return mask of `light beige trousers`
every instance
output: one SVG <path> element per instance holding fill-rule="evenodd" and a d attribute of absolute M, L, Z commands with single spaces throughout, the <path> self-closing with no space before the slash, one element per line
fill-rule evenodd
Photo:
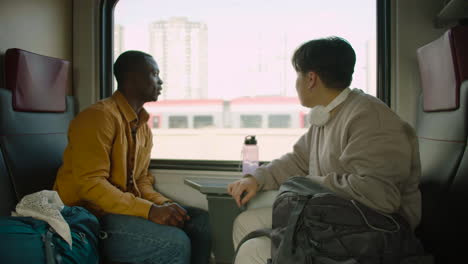
<path fill-rule="evenodd" d="M 250 209 L 243 212 L 235 219 L 233 227 L 233 239 L 235 250 L 243 237 L 252 231 L 263 228 L 272 228 L 272 208 L 270 207 Z M 271 243 L 269 238 L 265 237 L 257 237 L 249 240 L 242 244 L 236 257 L 235 264 L 265 264 L 271 253 Z"/>

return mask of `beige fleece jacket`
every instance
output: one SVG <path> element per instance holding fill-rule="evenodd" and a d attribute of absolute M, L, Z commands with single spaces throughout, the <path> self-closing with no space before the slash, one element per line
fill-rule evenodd
<path fill-rule="evenodd" d="M 277 189 L 287 178 L 295 176 L 305 176 L 327 187 L 342 197 L 356 200 L 372 208 L 385 213 L 399 213 L 409 222 L 413 229 L 419 224 L 421 215 L 421 197 L 419 186 L 421 171 L 418 142 L 413 128 L 397 116 L 394 112 L 378 99 L 364 93 L 360 90 L 354 88 L 345 101 L 334 110 L 328 123 L 322 127 L 311 126 L 308 131 L 295 144 L 291 152 L 256 170 L 253 175 L 258 181 L 260 190 Z"/>

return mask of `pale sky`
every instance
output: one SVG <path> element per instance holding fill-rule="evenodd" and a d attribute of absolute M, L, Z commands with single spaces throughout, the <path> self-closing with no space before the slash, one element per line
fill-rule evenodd
<path fill-rule="evenodd" d="M 262 59 L 273 67 L 285 69 L 287 95 L 295 97 L 295 72 L 290 63 L 291 55 L 300 44 L 309 40 L 334 35 L 342 37 L 350 42 L 357 54 L 357 60 L 352 87 L 367 89 L 367 46 L 370 39 L 375 46 L 376 30 L 376 0 L 300 0 L 296 1 L 272 0 L 170 0 L 119 0 L 115 10 L 115 24 L 124 25 L 124 50 L 131 49 L 149 51 L 149 26 L 152 22 L 176 16 L 183 16 L 194 22 L 204 22 L 208 26 L 208 93 L 211 98 L 228 98 L 253 95 L 251 87 L 263 87 L 257 91 L 268 93 L 268 87 L 277 87 L 277 76 L 259 76 L 254 71 L 258 62 L 259 53 L 266 58 Z M 278 57 L 284 57 L 286 54 L 286 64 Z M 271 88 L 271 93 L 275 93 L 278 88 Z M 375 67 L 370 70 L 375 74 Z"/>

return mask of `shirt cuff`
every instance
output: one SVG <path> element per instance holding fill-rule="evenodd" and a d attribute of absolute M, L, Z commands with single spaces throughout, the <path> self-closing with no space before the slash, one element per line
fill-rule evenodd
<path fill-rule="evenodd" d="M 136 216 L 142 217 L 143 218 L 148 219 L 149 212 L 153 203 L 147 200 L 139 198 L 137 198 L 134 210 L 135 210 Z"/>
<path fill-rule="evenodd" d="M 165 197 L 156 197 L 158 198 L 154 198 L 152 201 L 156 204 L 158 205 L 162 205 L 166 202 L 173 202 L 173 201 Z"/>
<path fill-rule="evenodd" d="M 265 185 L 265 177 L 263 173 L 262 174 L 262 169 L 256 169 L 253 174 L 244 175 L 243 177 L 252 177 L 256 179 L 258 186 L 257 191 L 262 191 Z"/>

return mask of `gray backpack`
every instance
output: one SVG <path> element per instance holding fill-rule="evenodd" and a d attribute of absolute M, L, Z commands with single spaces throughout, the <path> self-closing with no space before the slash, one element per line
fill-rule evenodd
<path fill-rule="evenodd" d="M 251 232 L 239 243 L 236 254 L 242 243 L 249 239 L 261 236 L 268 236 L 271 240 L 271 258 L 268 263 L 275 264 L 284 264 L 288 263 L 301 264 L 411 264 L 416 263 L 420 264 L 433 263 L 432 257 L 424 254 L 424 249 L 406 221 L 400 216 L 396 214 L 389 215 L 378 212 L 356 201 L 341 198 L 305 177 L 293 177 L 281 185 L 279 193 L 275 200 L 273 207 L 272 229 L 262 229 Z"/>

